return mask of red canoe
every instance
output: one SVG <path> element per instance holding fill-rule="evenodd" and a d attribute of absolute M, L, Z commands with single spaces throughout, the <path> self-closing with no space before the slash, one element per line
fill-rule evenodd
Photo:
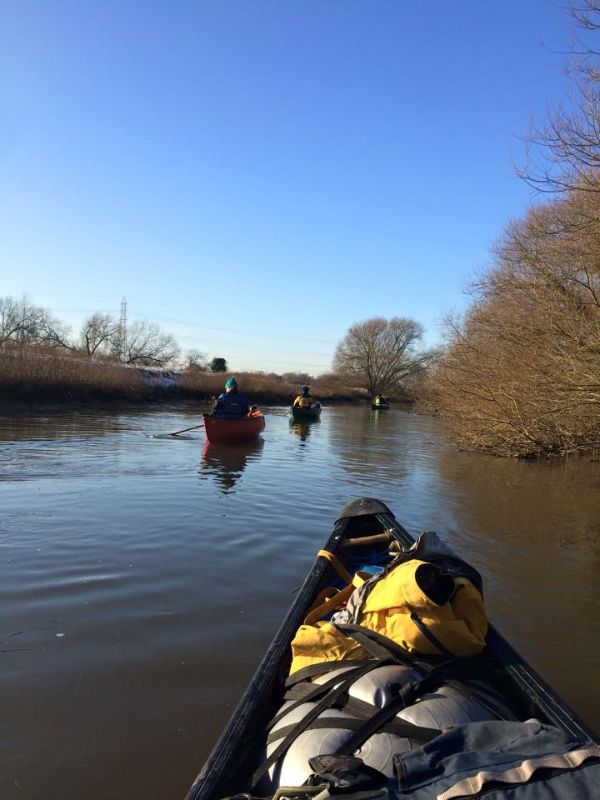
<path fill-rule="evenodd" d="M 226 418 L 205 414 L 203 416 L 206 433 L 209 442 L 213 443 L 228 442 L 237 442 L 256 438 L 265 429 L 265 420 L 263 415 L 259 412 L 255 412 L 250 416 L 244 417 L 239 419 L 231 418 Z"/>

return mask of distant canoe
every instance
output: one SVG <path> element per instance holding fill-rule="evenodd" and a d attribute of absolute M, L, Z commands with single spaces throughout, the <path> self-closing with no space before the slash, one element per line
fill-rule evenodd
<path fill-rule="evenodd" d="M 371 409 L 374 410 L 389 410 L 390 407 L 389 404 L 379 404 L 372 403 L 371 405 Z"/>
<path fill-rule="evenodd" d="M 265 429 L 265 420 L 263 415 L 258 412 L 250 416 L 239 418 L 229 418 L 206 414 L 203 415 L 204 424 L 208 441 L 212 443 L 233 442 L 247 441 L 255 438 Z"/>
<path fill-rule="evenodd" d="M 316 420 L 320 418 L 321 410 L 321 405 L 318 401 L 313 403 L 310 408 L 291 407 L 290 413 L 293 420 L 298 421 L 305 421 Z"/>

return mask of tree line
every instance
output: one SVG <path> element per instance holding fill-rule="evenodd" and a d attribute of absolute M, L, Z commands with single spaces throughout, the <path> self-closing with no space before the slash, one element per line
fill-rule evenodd
<path fill-rule="evenodd" d="M 88 357 L 133 365 L 160 367 L 178 365 L 199 371 L 228 372 L 227 360 L 220 356 L 210 360 L 199 350 L 189 350 L 182 359 L 181 349 L 173 336 L 163 332 L 157 324 L 137 320 L 123 330 L 115 316 L 95 312 L 84 321 L 78 334 L 73 337 L 69 329 L 48 310 L 27 300 L 6 297 L 0 299 L 0 348 L 15 345 L 39 345 Z M 335 354 L 332 372 L 320 377 L 337 384 L 342 383 L 366 389 L 370 393 L 397 390 L 429 362 L 430 354 L 418 350 L 424 331 L 420 323 L 404 318 L 383 319 L 375 318 L 352 326 L 338 346 Z M 315 380 L 309 373 L 287 372 L 277 378 L 297 384 L 308 383 Z"/>
<path fill-rule="evenodd" d="M 583 33 L 576 45 L 577 59 L 572 68 L 574 90 L 571 99 L 528 137 L 528 160 L 519 172 L 521 177 L 540 192 L 543 200 L 507 226 L 494 250 L 491 268 L 472 286 L 473 299 L 465 314 L 447 319 L 447 342 L 430 382 L 432 404 L 448 417 L 461 443 L 500 454 L 526 456 L 548 453 L 563 453 L 600 448 L 600 65 L 593 44 L 600 30 L 600 4 L 591 0 L 572 12 Z"/>
<path fill-rule="evenodd" d="M 108 314 L 94 313 L 85 320 L 78 334 L 72 337 L 70 329 L 47 309 L 36 305 L 27 299 L 0 298 L 0 348 L 8 349 L 11 345 L 42 346 L 91 358 L 139 366 L 162 367 L 176 364 L 183 354 L 174 336 L 162 331 L 159 325 L 143 320 L 136 321 L 123 328 L 116 318 Z M 188 350 L 183 359 L 182 365 L 203 371 L 226 371 L 227 365 L 225 358 L 215 357 L 209 362 L 206 356 L 197 350 Z"/>
<path fill-rule="evenodd" d="M 600 2 L 585 0 L 570 10 L 580 32 L 573 49 L 573 92 L 553 115 L 527 137 L 527 158 L 518 175 L 538 192 L 538 201 L 520 218 L 508 223 L 492 252 L 492 264 L 470 288 L 471 300 L 466 312 L 446 318 L 444 345 L 435 352 L 421 350 L 422 328 L 412 319 L 372 319 L 352 326 L 336 351 L 334 368 L 371 392 L 394 389 L 404 391 L 417 380 L 418 395 L 425 408 L 444 415 L 460 444 L 502 455 L 533 456 L 600 449 L 600 58 L 596 42 L 600 28 Z"/>

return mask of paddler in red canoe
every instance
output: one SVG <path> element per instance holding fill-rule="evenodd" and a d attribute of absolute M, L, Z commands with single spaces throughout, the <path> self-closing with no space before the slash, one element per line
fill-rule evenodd
<path fill-rule="evenodd" d="M 240 418 L 248 415 L 251 410 L 246 397 L 238 393 L 238 387 L 236 377 L 230 377 L 225 384 L 225 392 L 221 393 L 217 400 L 214 408 L 212 414 L 219 417 L 232 418 Z"/>

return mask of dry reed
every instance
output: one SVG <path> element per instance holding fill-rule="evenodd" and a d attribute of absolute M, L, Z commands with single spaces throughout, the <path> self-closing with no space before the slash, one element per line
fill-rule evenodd
<path fill-rule="evenodd" d="M 92 358 L 87 358 L 54 348 L 46 348 L 35 345 L 11 345 L 0 348 L 0 402 L 5 404 L 22 403 L 42 404 L 51 403 L 123 401 L 146 402 L 155 400 L 184 398 L 209 400 L 221 393 L 228 374 L 203 372 L 193 369 L 185 370 L 175 385 L 161 384 L 160 380 L 154 380 L 143 370 Z M 301 388 L 276 376 L 257 373 L 237 373 L 240 391 L 254 403 L 289 404 Z M 358 401 L 366 396 L 362 390 L 316 382 L 311 387 L 312 395 L 323 401 Z"/>

